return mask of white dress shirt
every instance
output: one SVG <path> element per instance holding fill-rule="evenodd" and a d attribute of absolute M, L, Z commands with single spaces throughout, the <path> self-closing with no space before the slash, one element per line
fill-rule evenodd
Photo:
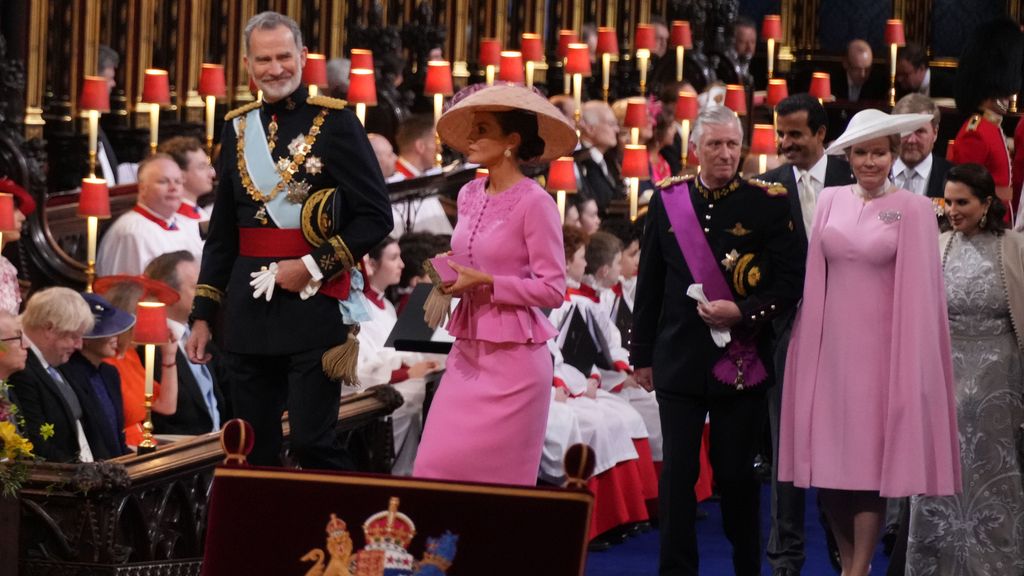
<path fill-rule="evenodd" d="M 894 162 L 892 170 L 894 183 L 899 187 L 910 191 L 918 195 L 927 196 L 928 185 L 933 163 L 933 157 L 931 153 L 913 168 L 909 168 L 900 158 Z"/>
<path fill-rule="evenodd" d="M 804 225 L 806 233 L 809 239 L 812 228 L 816 207 L 816 203 L 822 189 L 824 188 L 827 169 L 827 155 L 823 155 L 807 172 L 810 178 L 811 189 L 809 194 L 801 193 L 799 197 Z M 798 192 L 801 192 L 801 177 L 803 171 L 794 165 L 792 168 L 794 173 L 794 177 L 797 183 Z"/>

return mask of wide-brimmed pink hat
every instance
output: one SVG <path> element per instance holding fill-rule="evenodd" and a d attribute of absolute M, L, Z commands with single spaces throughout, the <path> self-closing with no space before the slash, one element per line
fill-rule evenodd
<path fill-rule="evenodd" d="M 442 140 L 449 146 L 463 154 L 467 154 L 474 113 L 480 111 L 496 112 L 518 110 L 535 115 L 538 123 L 538 133 L 544 142 L 544 152 L 534 161 L 547 162 L 572 153 L 578 141 L 575 129 L 562 112 L 539 94 L 524 86 L 511 84 L 500 84 L 479 89 L 460 100 L 457 94 L 452 106 L 439 118 L 437 129 Z"/>

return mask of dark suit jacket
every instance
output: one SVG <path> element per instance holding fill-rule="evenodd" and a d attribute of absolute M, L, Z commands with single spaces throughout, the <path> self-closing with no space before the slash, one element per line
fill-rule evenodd
<path fill-rule="evenodd" d="M 77 351 L 68 362 L 60 367 L 60 371 L 75 392 L 83 408 L 83 426 L 95 459 L 104 460 L 131 453 L 125 442 L 123 402 L 120 377 L 116 367 L 102 362 L 98 369 L 114 408 L 116 423 L 112 430 L 104 417 L 103 409 L 89 381 L 91 363 Z"/>
<path fill-rule="evenodd" d="M 178 384 L 178 398 L 176 413 L 170 416 L 153 413 L 152 417 L 155 433 L 162 434 L 195 435 L 212 432 L 213 421 L 198 383 L 190 368 L 188 359 L 179 347 L 176 357 Z M 219 355 L 212 349 L 215 359 L 208 364 L 214 383 L 214 392 L 217 402 L 221 425 L 225 422 L 229 414 L 226 399 L 222 392 L 224 376 L 216 359 Z M 157 364 L 154 376 L 157 381 L 161 381 L 162 367 Z"/>
<path fill-rule="evenodd" d="M 797 183 L 793 170 L 792 164 L 786 163 L 759 176 L 758 179 L 770 182 L 777 182 L 782 184 L 786 187 L 794 228 L 803 244 L 806 252 L 807 238 L 807 232 L 804 227 Z M 827 157 L 825 187 L 853 184 L 854 180 L 849 164 L 841 158 L 836 156 Z"/>
<path fill-rule="evenodd" d="M 877 71 L 873 71 L 868 77 L 859 94 L 858 102 L 871 101 L 882 101 L 887 99 L 888 95 L 888 83 Z M 849 101 L 849 81 L 845 69 L 831 75 L 831 90 L 837 101 Z"/>
<path fill-rule="evenodd" d="M 616 162 L 609 155 L 605 157 L 605 162 L 608 168 L 608 175 L 606 176 L 597 162 L 593 159 L 589 148 L 582 148 L 574 153 L 574 158 L 581 177 L 582 190 L 579 191 L 585 196 L 596 200 L 600 214 L 604 214 L 612 200 L 624 197 L 624 193 L 618 173 Z"/>
<path fill-rule="evenodd" d="M 65 463 L 77 462 L 79 456 L 79 447 L 76 423 L 70 407 L 33 351 L 29 349 L 25 369 L 10 376 L 9 381 L 14 402 L 24 420 L 24 433 L 34 446 L 34 454 L 50 462 Z M 44 441 L 39 430 L 43 424 L 52 424 L 54 434 Z"/>
<path fill-rule="evenodd" d="M 931 198 L 942 198 L 944 194 L 945 175 L 952 166 L 952 164 L 944 158 L 937 155 L 933 152 L 932 157 L 933 161 L 931 173 L 929 176 L 926 194 Z"/>
<path fill-rule="evenodd" d="M 807 249 L 807 232 L 804 226 L 796 179 L 792 164 L 786 163 L 759 176 L 761 180 L 781 183 L 786 187 L 794 229 L 806 253 Z M 847 161 L 837 156 L 829 156 L 827 160 L 825 182 L 825 187 L 849 185 L 855 182 L 851 169 Z M 788 331 L 795 317 L 796 311 L 795 307 L 773 320 L 773 326 L 776 336 L 787 334 L 784 338 L 788 344 Z M 775 359 L 777 363 L 784 364 L 785 360 L 785 353 Z"/>

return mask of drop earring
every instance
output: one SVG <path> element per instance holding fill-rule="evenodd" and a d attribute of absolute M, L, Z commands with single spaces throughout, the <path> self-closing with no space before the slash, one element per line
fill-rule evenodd
<path fill-rule="evenodd" d="M 510 158 L 512 157 L 511 148 L 506 148 L 503 154 L 505 158 Z"/>
<path fill-rule="evenodd" d="M 979 228 L 983 228 L 982 229 L 986 228 L 987 224 L 987 209 L 986 211 L 981 218 L 979 222 Z"/>

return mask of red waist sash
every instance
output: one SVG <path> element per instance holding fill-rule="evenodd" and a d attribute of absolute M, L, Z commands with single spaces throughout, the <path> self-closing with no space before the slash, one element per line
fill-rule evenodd
<path fill-rule="evenodd" d="M 300 229 L 256 228 L 239 228 L 239 255 L 245 257 L 276 258 L 290 258 L 297 259 L 311 253 L 311 246 L 307 243 Z M 340 300 L 347 300 L 350 292 L 350 275 L 347 270 L 329 281 L 324 281 L 318 292 L 326 296 Z"/>

